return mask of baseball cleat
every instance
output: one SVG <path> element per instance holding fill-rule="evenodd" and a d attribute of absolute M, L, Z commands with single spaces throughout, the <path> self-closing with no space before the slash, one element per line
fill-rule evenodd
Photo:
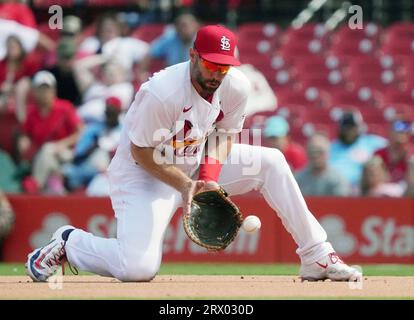
<path fill-rule="evenodd" d="M 308 265 L 302 265 L 300 269 L 300 276 L 303 282 L 305 280 L 312 281 L 316 281 L 329 279 L 333 281 L 362 281 L 362 273 L 356 269 L 345 264 L 336 253 L 331 253 L 322 259 L 312 264 Z"/>
<path fill-rule="evenodd" d="M 36 249 L 29 254 L 26 265 L 26 272 L 34 282 L 44 282 L 57 271 L 64 261 L 66 256 L 65 245 L 69 235 L 75 228 L 69 225 L 61 227 L 55 231 L 49 243 L 43 247 Z"/>

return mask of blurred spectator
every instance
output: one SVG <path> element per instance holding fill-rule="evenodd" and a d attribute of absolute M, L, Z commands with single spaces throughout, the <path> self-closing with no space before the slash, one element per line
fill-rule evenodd
<path fill-rule="evenodd" d="M 283 117 L 279 116 L 272 116 L 266 120 L 264 132 L 264 135 L 267 140 L 269 146 L 274 147 L 280 150 L 284 155 L 288 163 L 292 169 L 292 171 L 296 171 L 302 169 L 306 165 L 307 159 L 305 150 L 302 146 L 292 141 L 288 135 L 290 127 L 287 121 Z"/>
<path fill-rule="evenodd" d="M 389 136 L 388 146 L 376 151 L 374 155 L 381 158 L 390 174 L 391 180 L 393 182 L 399 182 L 404 181 L 407 173 L 408 164 L 408 160 L 414 153 L 414 149 L 410 141 L 412 130 L 411 122 L 401 120 L 397 120 L 392 123 Z"/>
<path fill-rule="evenodd" d="M 75 78 L 83 95 L 83 103 L 78 109 L 78 113 L 85 121 L 103 121 L 105 112 L 105 99 L 111 96 L 118 97 L 122 103 L 122 109 L 126 110 L 129 106 L 134 94 L 134 88 L 132 84 L 128 82 L 125 70 L 122 65 L 109 61 L 101 55 L 95 55 L 76 61 L 74 65 Z M 98 66 L 102 66 L 100 70 L 102 74 L 101 80 L 97 79 L 91 70 Z"/>
<path fill-rule="evenodd" d="M 34 158 L 32 173 L 35 181 L 39 189 L 54 193 L 63 193 L 63 182 L 60 175 L 60 169 L 62 164 L 72 160 L 73 156 L 72 148 L 78 140 L 81 128 L 81 123 L 72 104 L 68 101 L 63 100 L 56 98 L 56 80 L 50 72 L 46 71 L 40 71 L 34 76 L 33 83 L 33 87 L 35 103 L 29 107 L 27 118 L 23 126 L 23 131 L 24 135 L 19 138 L 18 143 L 18 147 L 21 154 L 27 154 L 28 158 Z"/>
<path fill-rule="evenodd" d="M 96 29 L 96 35 L 88 37 L 80 44 L 79 50 L 91 54 L 97 54 L 102 53 L 102 48 L 105 44 L 111 40 L 121 36 L 121 32 L 119 23 L 114 15 L 110 14 L 104 14 L 98 19 Z"/>
<path fill-rule="evenodd" d="M 66 37 L 71 37 L 77 46 L 80 42 L 80 38 L 82 29 L 82 22 L 80 18 L 76 16 L 70 15 L 63 17 L 63 23 L 61 32 L 61 36 Z"/>
<path fill-rule="evenodd" d="M 76 50 L 76 45 L 74 40 L 70 37 L 64 37 L 58 42 L 57 53 L 57 61 L 56 65 L 48 69 L 55 77 L 57 81 L 57 98 L 68 100 L 76 106 L 78 106 L 81 102 L 82 97 L 81 95 L 81 91 L 75 77 L 73 68 Z"/>
<path fill-rule="evenodd" d="M 389 175 L 384 164 L 384 163 L 380 157 L 375 156 L 363 165 L 363 169 L 361 181 L 361 190 L 360 194 L 363 196 L 384 197 L 401 197 L 404 192 L 404 188 L 401 184 L 389 182 Z"/>
<path fill-rule="evenodd" d="M 330 141 L 325 135 L 319 134 L 315 134 L 308 139 L 307 147 L 308 165 L 296 175 L 296 179 L 303 194 L 309 196 L 349 196 L 351 190 L 349 185 L 344 177 L 338 172 L 329 166 L 328 162 L 330 145 Z"/>
<path fill-rule="evenodd" d="M 414 156 L 412 156 L 408 161 L 407 165 L 408 165 L 406 173 L 406 187 L 404 192 L 404 196 L 410 197 L 414 197 Z"/>
<path fill-rule="evenodd" d="M 132 69 L 135 64 L 140 64 L 148 52 L 150 47 L 148 43 L 138 39 L 130 37 L 119 37 L 107 42 L 102 49 L 102 55 L 106 57 L 108 61 L 117 63 L 123 66 L 124 70 L 128 71 L 128 76 L 130 80 L 132 80 L 133 74 Z"/>
<path fill-rule="evenodd" d="M 339 133 L 338 137 L 331 145 L 329 164 L 338 172 L 341 172 L 351 185 L 356 192 L 361 178 L 363 164 L 368 160 L 369 160 L 375 151 L 385 146 L 387 142 L 383 137 L 376 135 L 362 133 L 364 125 L 362 116 L 360 112 L 356 110 L 351 110 L 349 111 L 345 111 L 339 121 Z"/>
<path fill-rule="evenodd" d="M 0 261 L 3 261 L 3 245 L 4 241 L 9 234 L 13 227 L 15 219 L 15 215 L 12 208 L 10 203 L 2 191 L 1 189 L 0 192 Z"/>
<path fill-rule="evenodd" d="M 193 46 L 194 39 L 199 27 L 199 24 L 197 20 L 192 14 L 185 13 L 178 16 L 175 20 L 175 28 L 166 30 L 163 35 L 153 41 L 149 52 L 142 62 L 140 66 L 141 75 L 140 76 L 141 81 L 146 81 L 149 75 L 149 68 L 152 59 L 164 59 L 166 67 L 189 60 L 189 48 Z"/>
<path fill-rule="evenodd" d="M 12 35 L 18 38 L 23 46 L 24 50 L 27 54 L 32 52 L 38 45 L 42 48 L 48 51 L 52 52 L 55 48 L 55 43 L 47 36 L 36 29 L 31 27 L 28 27 L 13 20 L 4 19 L 0 18 L 0 60 L 4 59 L 6 55 L 6 47 L 7 39 Z"/>
<path fill-rule="evenodd" d="M 119 22 L 115 16 L 108 14 L 102 17 L 98 22 L 96 36 L 86 38 L 81 44 L 79 51 L 83 53 L 94 54 L 101 54 L 110 62 L 115 62 L 122 65 L 126 71 L 130 71 L 135 63 L 140 63 L 149 51 L 149 44 L 136 38 L 130 37 L 124 37 L 121 32 L 121 27 Z M 132 80 L 133 74 L 132 71 L 129 75 Z"/>
<path fill-rule="evenodd" d="M 17 167 L 8 153 L 0 149 L 0 189 L 6 192 L 16 193 L 21 191 L 20 186 L 20 182 L 18 178 L 18 169 Z"/>
<path fill-rule="evenodd" d="M 277 105 L 277 99 L 273 91 L 263 73 L 261 72 L 251 64 L 243 64 L 237 68 L 242 71 L 247 77 L 252 85 L 252 91 L 249 95 L 245 111 L 248 116 L 253 114 L 257 112 L 268 111 L 272 111 L 276 109 Z"/>
<path fill-rule="evenodd" d="M 18 0 L 0 0 L 0 19 L 12 20 L 27 27 L 36 28 L 36 21 L 33 13 L 31 9 L 25 4 Z"/>
<path fill-rule="evenodd" d="M 33 76 L 40 67 L 39 63 L 31 56 L 26 54 L 25 50 L 19 38 L 12 35 L 7 38 L 6 45 L 6 55 L 4 59 L 0 61 L 0 111 L 3 110 L 14 101 L 16 105 L 16 115 L 19 120 L 23 122 L 25 115 L 25 108 L 27 91 L 29 90 L 30 84 L 29 78 Z"/>
<path fill-rule="evenodd" d="M 64 166 L 63 171 L 65 176 L 66 184 L 69 190 L 73 190 L 81 187 L 85 187 L 97 174 L 106 170 L 109 164 L 112 155 L 115 151 L 118 145 L 120 136 L 120 130 L 119 117 L 122 110 L 121 101 L 116 97 L 110 97 L 106 100 L 105 121 L 92 123 L 87 126 L 81 136 L 75 148 L 74 157 L 73 162 Z"/>

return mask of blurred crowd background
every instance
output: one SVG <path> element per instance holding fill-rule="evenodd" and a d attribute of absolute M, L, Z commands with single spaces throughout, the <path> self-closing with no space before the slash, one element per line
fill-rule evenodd
<path fill-rule="evenodd" d="M 364 1 L 308 0 L 287 1 L 231 0 L 202 1 L 190 0 L 40 0 L 26 1 L 0 0 L 0 189 L 7 193 L 19 193 L 64 195 L 70 193 L 98 196 L 109 195 L 105 171 L 118 144 L 123 118 L 140 86 L 153 73 L 167 66 L 186 61 L 195 35 L 200 26 L 207 23 L 220 23 L 232 28 L 239 38 L 238 52 L 242 64 L 240 68 L 253 83 L 254 92 L 249 99 L 245 128 L 251 128 L 250 138 L 254 141 L 259 136 L 263 145 L 280 149 L 290 165 L 304 194 L 316 196 L 379 196 L 398 197 L 414 195 L 413 119 L 414 113 L 414 2 L 407 0 L 368 0 Z M 54 11 L 48 8 L 58 4 L 63 10 L 61 29 L 50 28 Z M 353 5 L 360 5 L 362 16 L 354 16 L 357 12 L 348 9 Z M 350 20 L 354 24 L 360 22 L 361 29 L 351 29 Z"/>

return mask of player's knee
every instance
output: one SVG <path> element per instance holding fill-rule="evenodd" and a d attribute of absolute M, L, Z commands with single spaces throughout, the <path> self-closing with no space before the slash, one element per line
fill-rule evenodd
<path fill-rule="evenodd" d="M 126 262 L 121 273 L 117 278 L 122 281 L 127 282 L 144 282 L 151 281 L 155 277 L 158 272 L 159 268 L 159 264 L 147 260 L 143 261 L 136 262 L 132 261 Z"/>

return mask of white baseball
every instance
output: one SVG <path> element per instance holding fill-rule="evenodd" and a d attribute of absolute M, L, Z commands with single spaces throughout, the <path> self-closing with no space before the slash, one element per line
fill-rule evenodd
<path fill-rule="evenodd" d="M 242 226 L 243 230 L 244 230 L 247 232 L 255 232 L 259 230 L 261 226 L 261 222 L 259 218 L 257 216 L 253 215 L 248 215 L 244 220 Z"/>

